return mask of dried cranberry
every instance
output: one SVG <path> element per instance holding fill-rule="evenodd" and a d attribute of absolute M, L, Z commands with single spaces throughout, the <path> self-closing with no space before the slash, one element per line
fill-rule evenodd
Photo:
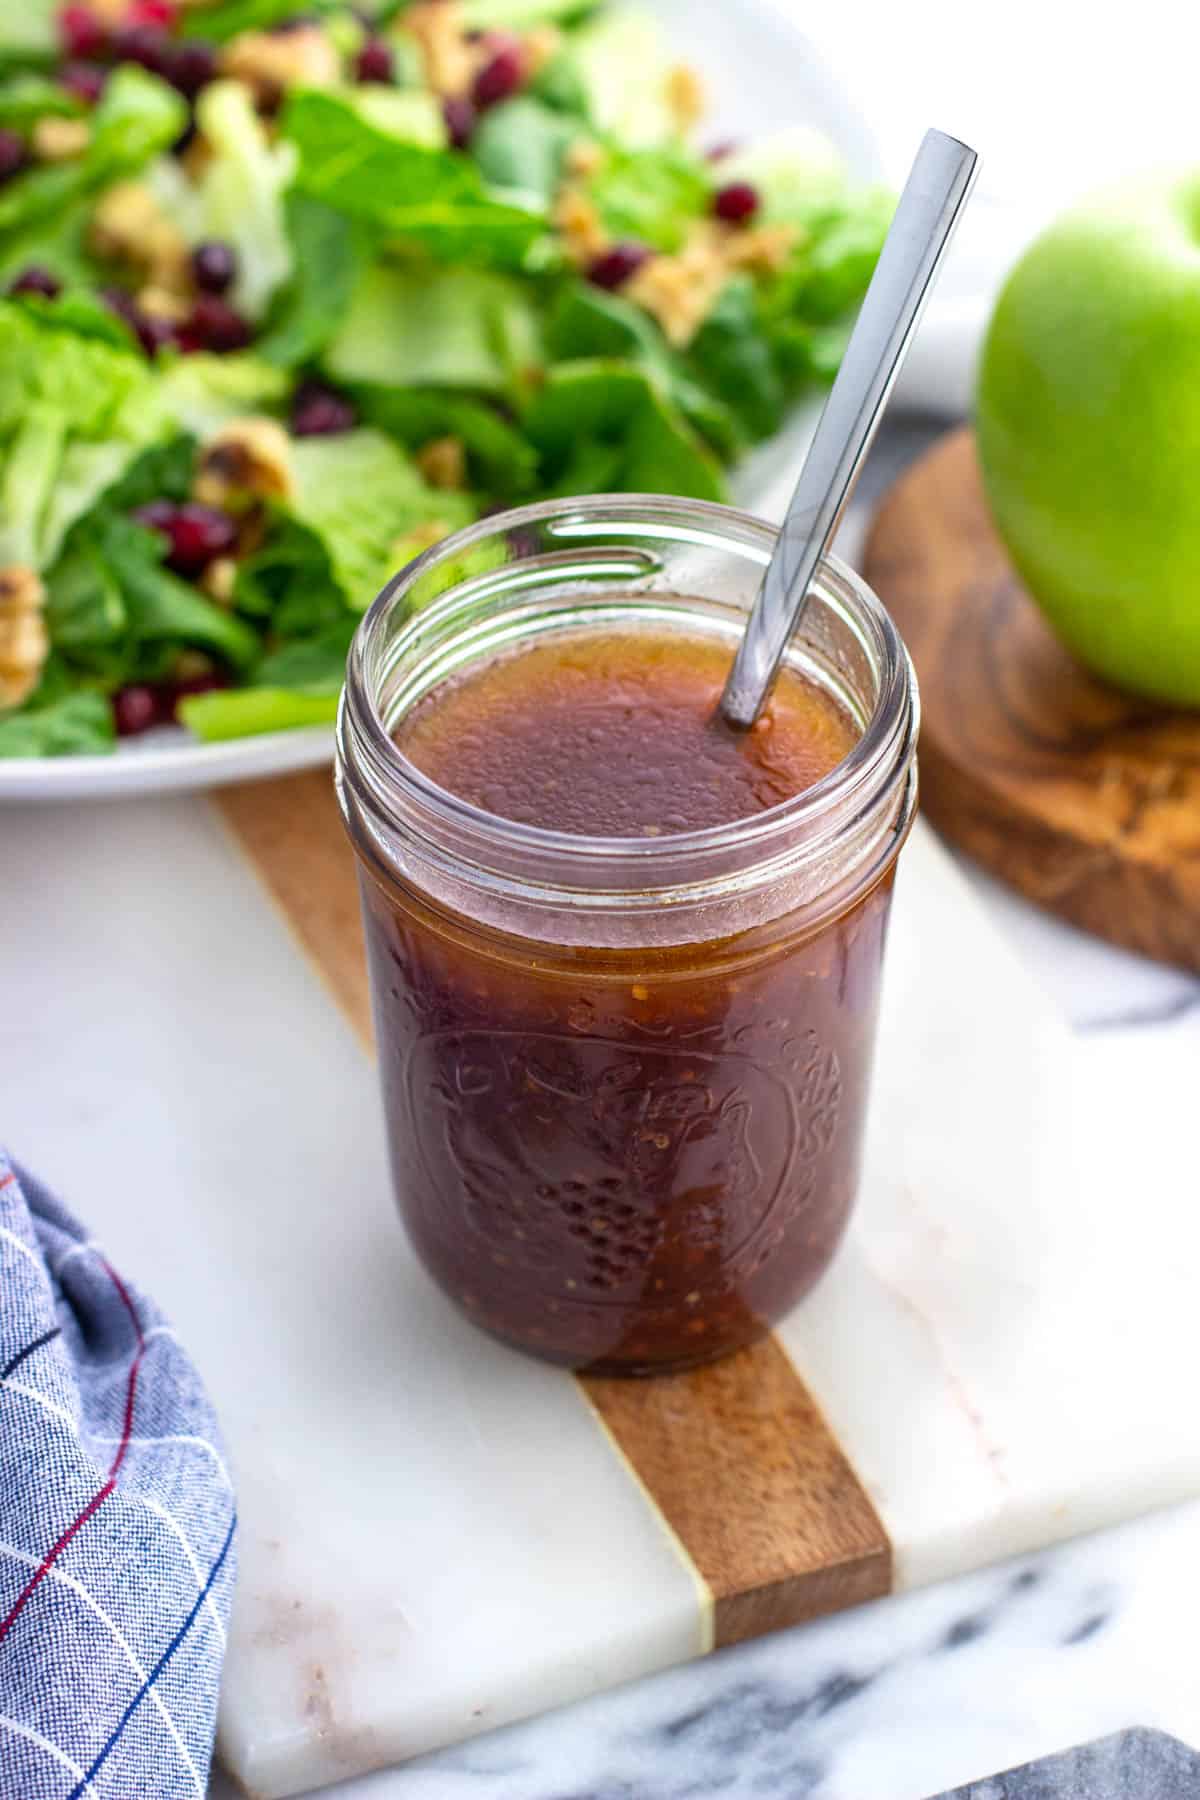
<path fill-rule="evenodd" d="M 210 293 L 200 293 L 185 324 L 199 339 L 205 349 L 219 353 L 231 352 L 244 348 L 251 342 L 252 332 L 248 322 L 221 296 Z"/>
<path fill-rule="evenodd" d="M 54 274 L 43 266 L 34 264 L 27 267 L 13 280 L 8 289 L 9 295 L 36 295 L 52 301 L 61 293 L 61 283 Z"/>
<path fill-rule="evenodd" d="M 59 85 L 85 105 L 95 105 L 102 96 L 107 78 L 107 71 L 99 64 L 83 61 L 75 61 L 64 65 L 58 73 Z"/>
<path fill-rule="evenodd" d="M 204 87 L 215 79 L 218 72 L 218 58 L 215 46 L 201 40 L 192 40 L 170 45 L 165 61 L 165 77 L 175 89 L 188 99 L 193 99 Z"/>
<path fill-rule="evenodd" d="M 136 510 L 133 516 L 140 523 L 161 533 L 169 546 L 165 564 L 175 572 L 187 578 L 195 578 L 217 557 L 231 554 L 237 545 L 237 526 L 229 516 L 217 509 L 194 502 L 185 502 L 175 505 L 168 501 L 154 501 Z"/>
<path fill-rule="evenodd" d="M 191 254 L 191 273 L 196 286 L 205 293 L 222 294 L 229 289 L 237 276 L 237 257 L 232 247 L 223 241 L 209 240 L 196 245 Z"/>
<path fill-rule="evenodd" d="M 130 322 L 140 345 L 146 356 L 153 360 L 161 350 L 174 341 L 174 325 L 162 317 L 145 313 L 135 306 Z"/>
<path fill-rule="evenodd" d="M 149 529 L 157 530 L 168 537 L 176 509 L 176 503 L 165 498 L 151 501 L 143 504 L 133 510 L 132 516 L 135 521 Z"/>
<path fill-rule="evenodd" d="M 112 697 L 111 703 L 115 727 L 118 735 L 123 737 L 137 735 L 162 722 L 165 716 L 160 695 L 150 686 L 143 684 L 131 684 L 118 690 Z"/>
<path fill-rule="evenodd" d="M 100 290 L 99 296 L 103 304 L 120 319 L 132 328 L 138 316 L 138 310 L 134 298 L 127 290 L 110 286 Z"/>
<path fill-rule="evenodd" d="M 63 6 L 58 13 L 58 33 L 64 52 L 69 58 L 88 60 L 104 56 L 108 46 L 108 33 L 103 20 L 86 5 L 71 3 Z"/>
<path fill-rule="evenodd" d="M 712 198 L 712 211 L 716 217 L 728 223 L 738 224 L 747 222 L 759 209 L 760 199 L 757 189 L 749 182 L 733 182 L 719 189 Z"/>
<path fill-rule="evenodd" d="M 351 430 L 357 422 L 356 409 L 346 397 L 321 383 L 309 381 L 301 384 L 294 398 L 291 416 L 291 431 L 298 437 L 333 435 Z"/>
<path fill-rule="evenodd" d="M 170 32 L 176 24 L 176 10 L 173 0 L 128 0 L 125 15 L 125 23 L 133 26 L 148 26 Z"/>
<path fill-rule="evenodd" d="M 587 269 L 588 280 L 605 289 L 612 290 L 620 288 L 644 265 L 651 253 L 648 247 L 634 240 L 622 240 L 595 258 Z"/>
<path fill-rule="evenodd" d="M 392 49 L 382 38 L 368 37 L 359 50 L 355 60 L 355 75 L 358 82 L 386 84 L 393 80 L 394 64 Z"/>
<path fill-rule="evenodd" d="M 28 162 L 28 152 L 24 141 L 18 133 L 6 128 L 0 128 L 0 183 L 7 181 L 21 172 Z"/>
<path fill-rule="evenodd" d="M 214 669 L 207 672 L 194 675 L 172 683 L 164 696 L 166 715 L 173 721 L 177 721 L 180 702 L 189 697 L 209 692 L 226 689 L 231 685 L 228 673 Z"/>
<path fill-rule="evenodd" d="M 480 109 L 486 108 L 512 96 L 524 85 L 526 70 L 524 53 L 519 40 L 497 32 L 490 40 L 491 55 L 476 75 L 472 88 L 472 98 L 476 107 Z"/>
<path fill-rule="evenodd" d="M 473 135 L 477 121 L 476 109 L 467 97 L 447 97 L 443 102 L 443 116 L 450 144 L 457 149 L 466 149 Z"/>
<path fill-rule="evenodd" d="M 170 62 L 173 47 L 170 40 L 160 28 L 149 25 L 131 25 L 123 27 L 113 35 L 112 50 L 116 62 L 133 63 L 160 77 L 165 77 Z"/>

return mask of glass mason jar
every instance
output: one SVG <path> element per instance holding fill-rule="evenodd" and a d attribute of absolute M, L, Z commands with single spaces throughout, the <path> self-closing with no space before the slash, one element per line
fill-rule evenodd
<path fill-rule="evenodd" d="M 720 506 L 646 496 L 603 496 L 539 504 L 485 520 L 430 549 L 391 581 L 366 615 L 352 648 L 338 727 L 337 791 L 359 866 L 379 1062 L 396 1198 L 414 1246 L 431 1275 L 477 1325 L 529 1352 L 577 1368 L 632 1374 L 683 1368 L 755 1340 L 820 1277 L 840 1240 L 854 1200 L 872 1054 L 882 951 L 895 863 L 915 813 L 917 700 L 910 660 L 888 615 L 858 576 L 832 558 L 822 565 L 789 661 L 835 697 L 861 732 L 847 757 L 817 785 L 770 810 L 719 827 L 646 839 L 589 838 L 533 828 L 482 812 L 435 784 L 397 750 L 391 734 L 418 699 L 482 658 L 586 625 L 616 631 L 640 622 L 714 634 L 733 648 L 775 540 L 772 527 Z"/>

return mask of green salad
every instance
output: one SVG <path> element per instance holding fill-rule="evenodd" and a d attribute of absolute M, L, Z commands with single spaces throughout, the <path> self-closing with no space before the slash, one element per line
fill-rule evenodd
<path fill-rule="evenodd" d="M 0 9 L 0 756 L 107 752 L 122 737 L 175 721 L 207 741 L 330 720 L 356 621 L 394 569 L 486 510 L 558 493 L 649 490 L 720 500 L 727 469 L 749 445 L 777 431 L 798 396 L 831 377 L 887 227 L 889 197 L 852 189 L 827 143 L 803 129 L 757 145 L 704 146 L 700 84 L 646 15 L 580 0 L 376 0 L 364 8 L 298 0 L 16 0 Z"/>

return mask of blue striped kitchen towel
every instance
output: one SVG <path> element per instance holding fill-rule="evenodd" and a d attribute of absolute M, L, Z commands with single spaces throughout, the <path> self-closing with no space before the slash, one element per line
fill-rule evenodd
<path fill-rule="evenodd" d="M 234 1569 L 234 1496 L 213 1413 L 191 1362 L 158 1311 L 109 1260 L 61 1203 L 0 1153 L 0 1797 L 4 1800 L 194 1800 L 206 1791 Z"/>

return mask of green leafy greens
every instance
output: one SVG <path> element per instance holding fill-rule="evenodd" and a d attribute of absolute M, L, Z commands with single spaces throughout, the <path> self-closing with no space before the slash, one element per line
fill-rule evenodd
<path fill-rule="evenodd" d="M 112 54 L 95 105 L 64 72 L 52 0 L 0 7 L 0 130 L 18 135 L 17 169 L 0 190 L 0 566 L 29 572 L 18 593 L 43 595 L 49 655 L 0 691 L 0 757 L 105 754 L 114 747 L 113 696 L 144 683 L 155 718 L 172 712 L 202 741 L 330 722 L 356 622 L 397 566 L 496 506 L 542 496 L 625 489 L 723 500 L 730 463 L 782 427 L 796 399 L 833 375 L 889 220 L 890 198 L 853 188 L 839 157 L 819 134 L 796 127 L 710 163 L 690 139 L 691 84 L 661 26 L 635 8 L 585 0 L 378 0 L 363 14 L 338 1 L 242 0 L 183 7 L 152 60 L 171 80 Z M 433 565 L 418 582 L 417 607 L 500 551 L 486 542 Z M 731 181 L 752 188 L 753 217 L 726 224 L 715 195 Z M 180 77 L 173 34 L 205 78 Z"/>

